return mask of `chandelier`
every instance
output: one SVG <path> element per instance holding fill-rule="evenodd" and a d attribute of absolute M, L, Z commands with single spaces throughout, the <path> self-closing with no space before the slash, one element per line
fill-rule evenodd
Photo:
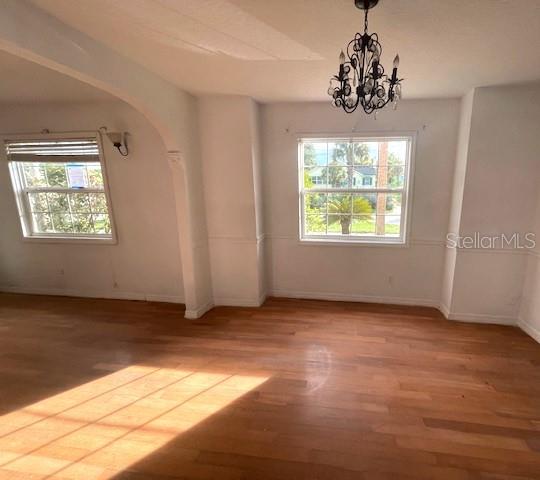
<path fill-rule="evenodd" d="M 356 7 L 365 11 L 364 34 L 356 33 L 354 38 L 348 45 L 346 50 L 347 58 L 342 49 L 339 59 L 339 73 L 331 78 L 328 93 L 333 99 L 333 105 L 338 108 L 342 108 L 346 113 L 352 113 L 360 105 L 368 115 L 392 102 L 396 109 L 398 101 L 401 97 L 401 80 L 396 76 L 399 63 L 399 54 L 394 58 L 392 74 L 389 78 L 380 62 L 382 50 L 377 33 L 368 34 L 368 11 L 377 4 L 379 0 L 355 0 Z"/>

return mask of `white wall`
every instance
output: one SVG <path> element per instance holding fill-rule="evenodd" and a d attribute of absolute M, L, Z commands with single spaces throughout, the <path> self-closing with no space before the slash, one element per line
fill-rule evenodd
<path fill-rule="evenodd" d="M 439 306 L 445 254 L 444 242 L 448 223 L 460 109 L 460 100 L 403 101 L 396 112 L 391 109 L 381 112 L 376 120 L 361 113 L 349 115 L 334 109 L 327 103 L 297 103 L 266 105 L 262 107 L 262 126 L 266 232 L 268 240 L 267 252 L 269 289 L 274 295 L 285 296 L 377 301 Z M 409 233 L 410 245 L 406 247 L 396 247 L 305 245 L 298 242 L 297 137 L 307 134 L 342 134 L 354 131 L 358 133 L 408 131 L 417 131 L 411 229 Z"/>
<path fill-rule="evenodd" d="M 463 178 L 461 191 L 455 191 L 453 216 L 458 220 L 451 227 L 462 236 L 470 236 L 477 232 L 483 236 L 518 233 L 524 236 L 531 228 L 538 195 L 538 181 L 540 174 L 540 85 L 525 85 L 517 87 L 501 87 L 479 88 L 474 91 L 466 165 L 466 174 Z M 527 252 L 521 249 L 509 248 L 484 249 L 473 248 L 469 249 L 457 249 L 453 279 L 453 292 L 448 311 L 451 318 L 478 321 L 516 324 L 518 317 L 527 262 Z M 534 276 L 532 266 L 529 275 Z"/>
<path fill-rule="evenodd" d="M 257 104 L 251 98 L 240 96 L 207 96 L 199 99 L 199 113 L 203 175 L 214 304 L 220 305 L 241 305 L 250 306 L 259 305 L 265 296 L 264 275 L 264 259 L 262 253 L 262 198 L 261 191 L 258 110 Z"/>
<path fill-rule="evenodd" d="M 402 101 L 397 111 L 382 111 L 377 120 L 363 115 L 346 115 L 324 103 L 275 104 L 260 106 L 247 97 L 208 97 L 197 101 L 198 126 L 193 126 L 193 135 L 200 136 L 204 206 L 208 222 L 195 218 L 201 241 L 196 249 L 204 253 L 207 230 L 211 277 L 204 282 L 212 285 L 213 304 L 258 305 L 266 293 L 283 296 L 440 306 L 450 319 L 517 324 L 540 340 L 540 160 L 540 86 L 478 88 L 461 100 Z M 23 241 L 5 158 L 0 163 L 0 290 L 105 297 L 145 299 L 180 302 L 184 300 L 179 241 L 181 215 L 176 208 L 183 185 L 176 182 L 160 135 L 142 115 L 121 101 L 95 103 L 65 104 L 1 105 L 0 130 L 3 134 L 40 131 L 95 130 L 102 125 L 130 132 L 130 157 L 120 157 L 106 140 L 104 145 L 119 243 L 114 245 L 36 243 Z M 305 134 L 365 133 L 417 131 L 412 200 L 412 215 L 408 246 L 306 245 L 298 241 L 297 138 Z M 519 250 L 446 249 L 446 232 L 493 234 L 534 231 L 539 245 L 532 253 Z"/>
<path fill-rule="evenodd" d="M 127 102 L 145 115 L 159 132 L 168 150 L 175 196 L 175 208 L 178 240 L 183 258 L 182 262 L 186 308 L 185 315 L 189 318 L 197 318 L 212 306 L 209 260 L 199 147 L 199 136 L 197 130 L 197 112 L 195 98 L 189 94 L 104 45 L 27 2 L 7 0 L 1 3 L 0 26 L 0 49 L 73 77 L 109 93 Z"/>
<path fill-rule="evenodd" d="M 456 161 L 454 167 L 452 197 L 449 216 L 448 233 L 455 234 L 459 233 L 459 228 L 461 217 L 463 194 L 466 176 L 469 147 L 474 93 L 474 89 L 462 98 L 456 153 Z M 455 248 L 447 248 L 445 254 L 445 262 L 441 295 L 441 310 L 448 316 L 453 297 L 455 266 L 457 255 Z"/>
<path fill-rule="evenodd" d="M 108 141 L 104 140 L 105 156 L 118 237 L 118 245 L 59 244 L 23 241 L 5 156 L 0 157 L 0 290 L 10 291 L 141 299 L 182 302 L 184 297 L 173 187 L 165 147 L 158 133 L 142 115 L 121 101 L 99 103 L 11 105 L 2 105 L 0 112 L 0 130 L 1 134 L 12 133 L 38 132 L 45 128 L 56 131 L 96 130 L 104 124 L 111 130 L 125 130 L 129 132 L 130 154 L 127 158 L 119 156 Z"/>
<path fill-rule="evenodd" d="M 528 252 L 526 259 L 523 290 L 518 318 L 518 323 L 520 327 L 540 342 L 540 188 L 538 188 L 540 175 L 538 173 L 531 178 L 535 184 L 536 193 L 535 206 L 531 206 L 525 210 L 532 215 L 529 230 L 536 235 L 536 247 Z M 527 128 L 529 133 L 528 137 L 529 145 L 536 160 L 537 170 L 540 166 L 540 86 L 538 86 L 534 94 L 536 98 L 530 98 L 531 102 L 527 113 L 525 116 L 529 123 Z"/>
<path fill-rule="evenodd" d="M 525 272 L 524 285 L 518 320 L 518 325 L 525 331 L 540 343 L 540 251 L 538 248 L 528 254 Z M 538 238 L 540 238 L 540 229 L 536 226 L 535 230 Z"/>

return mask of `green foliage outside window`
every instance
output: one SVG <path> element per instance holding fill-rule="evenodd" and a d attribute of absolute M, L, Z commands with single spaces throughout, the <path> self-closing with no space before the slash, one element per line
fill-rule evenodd
<path fill-rule="evenodd" d="M 33 229 L 37 233 L 102 234 L 111 234 L 111 227 L 105 192 L 98 191 L 104 188 L 103 176 L 100 164 L 96 163 L 75 164 L 56 162 L 48 162 L 38 163 L 24 163 L 22 168 L 25 184 L 28 189 L 27 196 L 33 223 Z M 77 183 L 84 182 L 85 188 L 75 188 L 70 187 L 69 168 L 82 169 L 82 174 Z M 98 190 L 87 192 L 86 188 Z M 60 191 L 46 191 L 53 189 Z"/>
<path fill-rule="evenodd" d="M 382 217 L 375 215 L 378 200 L 384 205 L 384 230 L 386 234 L 400 234 L 401 193 L 372 193 L 360 194 L 362 189 L 368 190 L 372 188 L 402 189 L 404 185 L 405 173 L 404 159 L 392 152 L 388 152 L 385 164 L 379 165 L 378 150 L 367 142 L 307 143 L 303 144 L 304 182 L 304 210 L 305 232 L 309 234 L 376 234 L 376 225 Z M 349 192 L 338 193 L 335 189 L 347 189 Z M 367 177 L 370 181 L 363 182 Z M 319 193 L 317 187 L 323 190 Z M 315 185 L 313 179 L 317 180 Z"/>

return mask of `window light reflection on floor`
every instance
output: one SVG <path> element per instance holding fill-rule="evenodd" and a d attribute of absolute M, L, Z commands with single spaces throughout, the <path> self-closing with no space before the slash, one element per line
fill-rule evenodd
<path fill-rule="evenodd" d="M 0 478 L 10 478 L 10 474 L 32 474 L 53 479 L 108 479 L 159 449 L 179 435 L 193 427 L 266 381 L 268 377 L 201 372 L 134 365 L 0 417 Z"/>

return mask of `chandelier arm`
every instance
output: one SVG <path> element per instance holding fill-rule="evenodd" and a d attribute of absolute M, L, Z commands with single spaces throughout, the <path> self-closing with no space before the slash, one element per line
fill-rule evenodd
<path fill-rule="evenodd" d="M 343 108 L 346 112 L 351 113 L 357 108 L 360 98 L 361 97 L 357 95 L 357 96 L 356 100 L 352 106 L 349 106 L 345 98 L 342 98 L 342 104 Z M 345 81 L 345 79 L 342 79 L 340 83 L 341 88 L 341 92 L 344 92 L 344 88 L 349 83 Z M 352 63 L 353 62 L 346 62 L 342 65 L 347 66 L 348 66 L 354 70 Z M 342 93 L 342 97 L 345 97 L 344 93 Z M 350 84 L 349 84 L 349 89 L 350 87 L 351 89 Z M 347 111 L 350 109 L 350 112 Z M 345 78 L 348 78 L 348 74 L 347 77 Z M 345 67 L 344 70 L 345 72 Z"/>

